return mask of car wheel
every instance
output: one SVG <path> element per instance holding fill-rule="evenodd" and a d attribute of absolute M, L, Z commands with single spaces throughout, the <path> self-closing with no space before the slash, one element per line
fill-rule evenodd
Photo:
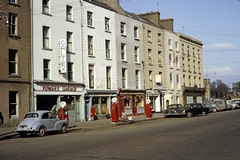
<path fill-rule="evenodd" d="M 20 137 L 26 137 L 27 133 L 23 132 L 21 132 L 19 133 Z"/>
<path fill-rule="evenodd" d="M 213 108 L 212 112 L 213 110 L 213 113 L 217 112 L 217 109 L 215 108 Z"/>
<path fill-rule="evenodd" d="M 66 124 L 63 124 L 61 128 L 60 134 L 61 133 L 66 133 L 67 131 L 67 129 Z"/>
<path fill-rule="evenodd" d="M 191 111 L 190 113 L 189 111 L 187 114 L 187 117 L 191 117 L 192 115 Z"/>
<path fill-rule="evenodd" d="M 202 116 L 205 116 L 206 114 L 206 112 L 204 110 L 202 113 Z"/>
<path fill-rule="evenodd" d="M 42 125 L 42 128 L 41 126 L 37 134 L 40 138 L 41 137 L 45 135 L 45 129 Z"/>

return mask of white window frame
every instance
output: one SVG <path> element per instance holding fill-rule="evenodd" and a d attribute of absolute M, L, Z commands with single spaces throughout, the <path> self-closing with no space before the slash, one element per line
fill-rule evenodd
<path fill-rule="evenodd" d="M 66 19 L 72 21 L 73 20 L 73 16 L 72 18 L 73 14 L 72 16 L 73 12 L 73 7 L 68 5 L 66 5 Z"/>
<path fill-rule="evenodd" d="M 10 119 L 16 117 L 14 118 L 18 117 L 19 113 L 18 115 L 19 105 L 19 92 L 17 91 L 9 91 L 9 113 Z"/>
<path fill-rule="evenodd" d="M 43 59 L 43 79 L 46 80 L 50 80 L 50 65 L 51 61 L 48 59 Z"/>
<path fill-rule="evenodd" d="M 111 89 L 111 67 L 106 67 L 106 85 L 107 87 L 105 88 L 110 89 Z"/>
<path fill-rule="evenodd" d="M 106 17 L 105 18 L 105 31 L 110 31 L 110 18 Z"/>
<path fill-rule="evenodd" d="M 134 46 L 134 53 L 135 59 L 135 63 L 139 63 L 139 47 L 138 46 Z"/>
<path fill-rule="evenodd" d="M 42 0 L 42 12 L 48 14 L 50 13 L 50 0 Z"/>
<path fill-rule="evenodd" d="M 88 55 L 93 56 L 93 36 L 88 35 Z"/>
<path fill-rule="evenodd" d="M 16 14 L 9 13 L 8 20 L 9 24 L 8 28 L 9 26 L 9 35 L 17 35 L 18 33 L 18 26 L 17 28 L 18 24 L 17 26 L 18 22 L 18 17 L 17 19 L 18 15 Z"/>
<path fill-rule="evenodd" d="M 9 75 L 18 75 L 18 51 L 16 50 L 9 49 Z"/>
<path fill-rule="evenodd" d="M 121 35 L 126 35 L 126 23 L 122 22 L 120 24 L 120 29 Z"/>
<path fill-rule="evenodd" d="M 127 69 L 126 68 L 122 68 L 122 88 L 127 88 L 127 83 L 126 85 L 127 79 Z"/>
<path fill-rule="evenodd" d="M 110 43 L 111 45 L 110 40 L 105 40 L 105 48 L 106 58 L 111 58 L 110 49 Z"/>
<path fill-rule="evenodd" d="M 139 31 L 138 27 L 134 26 L 134 37 L 135 39 L 139 39 Z"/>
<path fill-rule="evenodd" d="M 71 32 L 67 32 L 67 51 L 68 53 L 72 53 L 73 51 L 73 33 Z"/>
<path fill-rule="evenodd" d="M 72 76 L 74 76 L 73 71 L 74 67 L 73 69 L 74 65 L 74 63 L 72 62 L 68 62 L 68 69 L 67 67 L 68 73 L 68 80 L 69 82 L 73 82 L 74 81 L 74 77 Z"/>
<path fill-rule="evenodd" d="M 94 65 L 89 65 L 89 73 L 88 71 L 89 77 L 89 89 L 94 89 Z"/>
<path fill-rule="evenodd" d="M 44 26 L 43 27 L 43 48 L 48 49 L 50 48 L 50 27 Z"/>
<path fill-rule="evenodd" d="M 124 60 L 125 62 L 126 58 L 126 44 L 122 43 L 121 44 L 121 60 Z"/>
<path fill-rule="evenodd" d="M 89 11 L 87 11 L 87 25 L 91 27 L 93 26 L 93 13 Z"/>
<path fill-rule="evenodd" d="M 140 89 L 140 71 L 139 70 L 135 70 L 135 77 L 136 85 L 136 89 Z"/>

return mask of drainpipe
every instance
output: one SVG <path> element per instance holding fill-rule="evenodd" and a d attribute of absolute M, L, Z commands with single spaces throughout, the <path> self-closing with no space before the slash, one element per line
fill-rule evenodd
<path fill-rule="evenodd" d="M 33 0 L 30 1 L 31 5 L 30 3 L 31 7 L 31 14 L 30 12 L 31 16 L 31 58 L 30 56 L 31 64 L 31 105 L 29 109 L 31 110 L 29 111 L 33 111 L 37 109 L 36 108 L 34 104 L 34 93 L 35 95 L 34 90 L 34 53 L 33 55 L 34 51 L 33 46 L 34 42 L 33 35 Z"/>

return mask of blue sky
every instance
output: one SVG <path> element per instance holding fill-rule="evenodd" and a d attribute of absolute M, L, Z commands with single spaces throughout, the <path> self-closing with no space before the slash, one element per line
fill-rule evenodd
<path fill-rule="evenodd" d="M 161 19 L 168 18 L 174 18 L 174 31 L 183 33 L 198 40 L 202 41 L 203 45 L 203 59 L 204 77 L 210 78 L 210 82 L 220 79 L 232 89 L 232 83 L 240 81 L 240 10 L 240 0 L 119 0 L 123 9 L 129 12 L 139 14 L 154 11 L 159 11 Z"/>

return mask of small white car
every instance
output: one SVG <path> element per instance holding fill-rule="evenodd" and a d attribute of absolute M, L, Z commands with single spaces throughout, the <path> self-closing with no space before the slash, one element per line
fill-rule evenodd
<path fill-rule="evenodd" d="M 54 132 L 66 133 L 67 129 L 68 121 L 66 120 L 61 120 L 55 116 L 53 112 L 45 110 L 41 110 L 43 111 L 38 111 L 28 112 L 25 116 L 23 121 L 16 127 L 14 131 L 20 133 L 18 134 L 22 137 L 24 137 L 29 133 L 33 134 L 35 133 L 39 136 L 44 136 L 45 134 L 45 132 Z"/>

